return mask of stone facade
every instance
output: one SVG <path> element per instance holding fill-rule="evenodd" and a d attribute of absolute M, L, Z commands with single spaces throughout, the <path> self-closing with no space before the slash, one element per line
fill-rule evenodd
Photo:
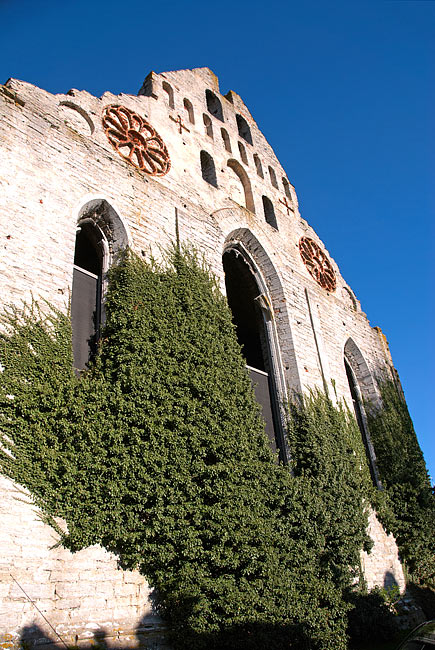
<path fill-rule="evenodd" d="M 0 90 L 1 131 L 0 182 L 0 294 L 4 303 L 43 298 L 65 310 L 71 290 L 77 224 L 86 218 L 106 224 L 107 240 L 106 268 L 116 248 L 128 244 L 139 253 L 160 255 L 160 247 L 174 239 L 177 222 L 181 241 L 192 242 L 203 252 L 225 291 L 222 254 L 230 245 L 243 250 L 261 281 L 264 297 L 271 310 L 268 328 L 274 351 L 273 371 L 281 400 L 291 392 L 324 386 L 332 398 L 352 403 L 344 362 L 346 356 L 363 399 L 379 400 L 374 377 L 379 372 L 395 372 L 383 332 L 371 327 L 355 296 L 314 231 L 300 215 L 295 189 L 240 97 L 234 91 L 221 96 L 216 76 L 208 68 L 149 74 L 137 96 L 105 94 L 98 99 L 85 91 L 71 90 L 65 95 L 53 95 L 22 81 L 10 80 Z M 74 555 L 53 545 L 54 535 L 26 500 L 17 500 L 16 487 L 3 480 L 0 501 L 0 634 L 9 635 L 2 645 L 15 642 L 33 626 L 48 638 L 55 638 L 45 619 L 69 642 L 92 636 L 99 630 L 109 637 L 143 634 L 155 635 L 161 626 L 154 614 L 148 588 L 141 576 L 120 571 L 113 556 L 96 547 Z M 170 157 L 170 170 L 163 174 L 146 173 L 120 155 L 102 122 L 103 111 L 114 104 L 142 117 L 161 135 Z M 376 544 L 371 555 L 363 558 L 367 581 L 372 586 L 394 579 L 403 590 L 404 578 L 393 537 L 387 537 L 372 513 L 369 527 Z M 302 259 L 299 244 L 302 237 L 312 240 L 333 269 L 335 289 L 321 287 Z M 130 124 L 125 136 L 140 144 L 140 138 Z"/>

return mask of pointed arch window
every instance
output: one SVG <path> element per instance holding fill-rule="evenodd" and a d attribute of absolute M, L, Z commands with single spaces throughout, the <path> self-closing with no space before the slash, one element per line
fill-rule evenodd
<path fill-rule="evenodd" d="M 238 114 L 236 114 L 236 119 L 239 135 L 247 142 L 251 145 L 253 144 L 251 132 L 250 128 L 245 118 Z"/>
<path fill-rule="evenodd" d="M 72 327 L 74 368 L 78 372 L 84 369 L 96 353 L 101 327 L 104 322 L 104 297 L 107 273 L 112 255 L 117 253 L 126 247 L 129 239 L 128 232 L 116 211 L 105 199 L 97 198 L 86 203 L 80 211 L 76 233 L 71 298 L 71 321 Z"/>
<path fill-rule="evenodd" d="M 218 119 L 223 122 L 224 120 L 221 102 L 217 96 L 210 90 L 206 89 L 205 93 L 206 97 L 206 101 L 207 107 L 208 112 Z"/>
<path fill-rule="evenodd" d="M 359 376 L 362 383 L 371 381 L 371 376 L 366 363 L 361 353 L 353 341 L 349 339 L 345 346 L 344 365 L 348 384 L 352 400 L 353 407 L 358 426 L 360 430 L 366 453 L 367 459 L 372 481 L 375 487 L 382 488 L 377 466 L 375 451 L 372 444 L 367 420 L 359 378 Z"/>
<path fill-rule="evenodd" d="M 208 183 L 213 186 L 217 188 L 218 186 L 217 182 L 216 171 L 214 161 L 211 155 L 203 149 L 200 153 L 200 158 L 202 178 Z"/>
<path fill-rule="evenodd" d="M 262 196 L 262 199 L 265 219 L 267 223 L 273 227 L 274 229 L 278 230 L 278 226 L 274 209 L 273 205 L 270 199 L 266 196 Z"/>
<path fill-rule="evenodd" d="M 272 449 L 279 452 L 279 457 L 283 462 L 287 462 L 279 400 L 273 358 L 271 335 L 273 312 L 268 296 L 261 287 L 254 269 L 242 249 L 235 245 L 228 248 L 223 255 L 223 263 L 228 303 L 232 313 L 238 339 L 245 357 L 248 371 L 252 381 L 257 399 L 261 407 L 267 433 Z"/>

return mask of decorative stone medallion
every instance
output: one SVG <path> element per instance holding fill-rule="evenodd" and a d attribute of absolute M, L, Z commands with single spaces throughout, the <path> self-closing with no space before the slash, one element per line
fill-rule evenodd
<path fill-rule="evenodd" d="M 302 259 L 309 272 L 321 287 L 331 292 L 335 291 L 336 287 L 336 277 L 330 261 L 327 256 L 318 245 L 315 241 L 307 237 L 302 237 L 299 241 L 299 248 Z"/>
<path fill-rule="evenodd" d="M 107 137 L 114 148 L 122 158 L 147 174 L 154 176 L 162 176 L 169 172 L 171 163 L 168 151 L 161 137 L 151 125 L 137 113 L 123 106 L 117 105 L 107 105 L 103 112 L 102 122 Z"/>

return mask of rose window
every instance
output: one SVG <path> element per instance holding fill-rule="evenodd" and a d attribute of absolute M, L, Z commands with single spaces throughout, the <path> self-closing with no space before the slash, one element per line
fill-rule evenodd
<path fill-rule="evenodd" d="M 169 171 L 171 164 L 168 151 L 161 137 L 151 125 L 142 117 L 124 106 L 114 105 L 109 105 L 104 110 L 102 121 L 107 137 L 114 148 L 125 160 L 146 173 L 155 176 L 163 176 Z"/>
<path fill-rule="evenodd" d="M 302 237 L 299 242 L 299 248 L 302 259 L 309 272 L 321 287 L 329 291 L 335 291 L 336 287 L 336 277 L 330 261 L 327 256 L 314 240 L 307 237 Z"/>

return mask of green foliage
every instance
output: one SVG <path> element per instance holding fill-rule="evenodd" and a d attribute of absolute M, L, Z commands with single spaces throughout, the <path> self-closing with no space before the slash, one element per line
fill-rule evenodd
<path fill-rule="evenodd" d="M 363 647 L 367 649 L 377 647 L 378 642 L 395 639 L 398 632 L 396 618 L 387 602 L 382 589 L 375 588 L 368 593 L 363 590 L 355 592 L 351 595 L 351 602 L 354 608 L 350 611 L 349 618 L 349 633 L 351 640 L 351 648 L 355 647 L 359 648 Z M 398 645 L 394 643 L 394 649 Z"/>
<path fill-rule="evenodd" d="M 392 380 L 381 380 L 379 383 L 383 406 L 379 409 L 368 409 L 369 427 L 376 454 L 379 473 L 394 516 L 386 522 L 396 537 L 402 557 L 406 563 L 412 579 L 418 583 L 435 583 L 435 496 L 431 488 L 424 460 L 405 401 Z M 381 510 L 380 515 L 384 522 Z"/>
<path fill-rule="evenodd" d="M 272 455 L 226 302 L 213 279 L 190 252 L 173 250 L 163 267 L 127 254 L 111 272 L 106 306 L 107 320 L 95 365 L 78 379 L 72 372 L 71 333 L 68 317 L 51 310 L 45 318 L 34 307 L 7 315 L 7 329 L 1 336 L 0 404 L 1 470 L 29 489 L 48 517 L 61 516 L 69 528 L 61 542 L 73 551 L 97 543 L 116 553 L 123 568 L 138 568 L 158 591 L 161 611 L 173 625 L 175 646 L 186 648 L 300 648 L 345 650 L 348 600 L 354 578 L 359 574 L 359 549 L 367 543 L 363 495 L 368 493 L 367 470 L 358 429 L 352 417 L 318 393 L 289 407 L 289 441 L 293 457 L 293 475 Z"/>
<path fill-rule="evenodd" d="M 69 406 L 73 399 L 75 386 L 77 382 L 72 369 L 71 330 L 69 318 L 63 314 L 44 305 L 45 310 L 41 310 L 35 302 L 21 310 L 10 308 L 2 317 L 0 337 L 0 420 L 1 442 L 0 455 L 2 472 L 29 488 L 38 504 L 44 507 L 56 502 L 58 489 L 57 478 L 68 472 L 70 443 L 74 433 L 74 426 L 69 415 Z"/>
<path fill-rule="evenodd" d="M 340 403 L 336 408 L 331 401 L 321 393 L 316 392 L 304 397 L 291 405 L 288 432 L 294 476 L 308 480 L 313 486 L 318 494 L 313 496 L 314 502 L 318 504 L 319 512 L 315 519 L 325 538 L 325 564 L 336 567 L 341 574 L 345 584 L 348 579 L 348 567 L 359 567 L 359 552 L 363 548 L 370 551 L 371 543 L 366 531 L 367 525 L 367 512 L 363 505 L 364 499 L 367 507 L 372 491 L 367 463 L 359 429 L 354 417 Z"/>

